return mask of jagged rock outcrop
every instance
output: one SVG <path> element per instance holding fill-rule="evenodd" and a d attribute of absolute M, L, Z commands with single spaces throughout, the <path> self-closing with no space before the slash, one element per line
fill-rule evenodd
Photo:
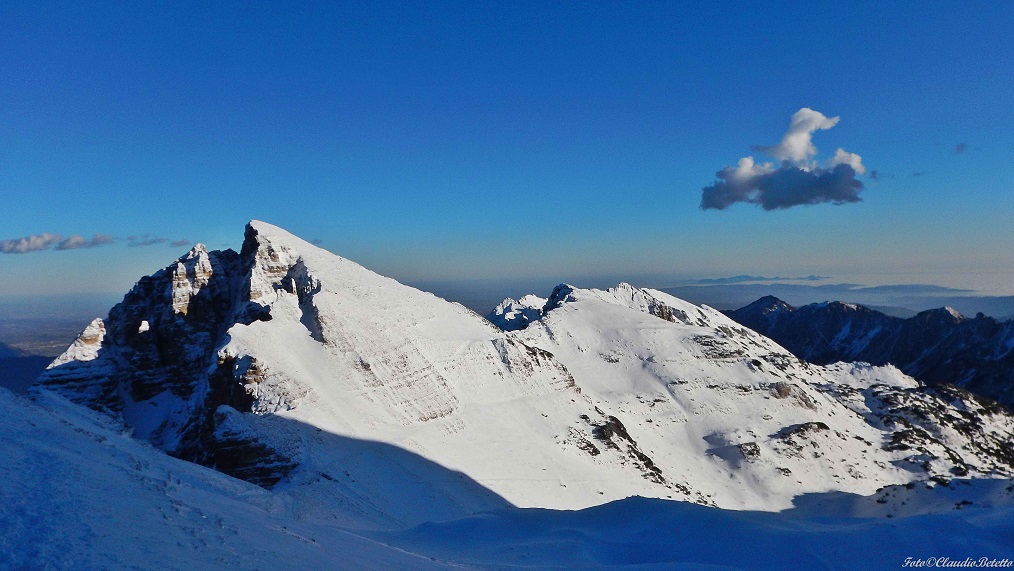
<path fill-rule="evenodd" d="M 229 327 L 249 320 L 251 316 L 265 318 L 269 315 L 248 307 L 249 296 L 242 288 L 246 274 L 258 263 L 252 252 L 243 257 L 230 250 L 210 252 L 200 243 L 179 260 L 155 274 L 142 278 L 105 319 L 95 319 L 64 354 L 57 358 L 37 382 L 38 387 L 58 392 L 72 401 L 112 414 L 130 427 L 138 437 L 145 438 L 174 456 L 213 467 L 259 484 L 275 484 L 292 466 L 254 437 L 238 438 L 235 431 L 223 432 L 219 407 L 249 413 L 252 401 L 244 391 L 245 373 L 228 361 L 221 361 L 217 352 L 227 341 Z"/>

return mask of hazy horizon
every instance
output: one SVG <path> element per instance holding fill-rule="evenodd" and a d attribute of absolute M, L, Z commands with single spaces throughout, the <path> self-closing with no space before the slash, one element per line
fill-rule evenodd
<path fill-rule="evenodd" d="M 736 309 L 767 295 L 774 295 L 794 305 L 832 301 L 857 303 L 892 313 L 899 315 L 951 305 L 969 317 L 981 312 L 1002 319 L 1014 316 L 1014 295 L 990 295 L 980 291 L 917 283 L 867 284 L 844 282 L 831 276 L 733 276 L 694 278 L 682 276 L 609 275 L 597 276 L 527 277 L 508 279 L 408 280 L 388 275 L 411 286 L 463 305 L 484 316 L 506 297 L 517 299 L 530 293 L 546 298 L 557 284 L 565 283 L 584 288 L 607 289 L 625 281 L 639 287 L 659 289 L 696 304 L 706 304 L 719 309 Z M 119 291 L 82 293 L 0 296 L 0 320 L 69 318 L 78 321 L 104 316 L 128 292 L 132 284 Z M 154 274 L 156 268 L 142 275 Z"/>

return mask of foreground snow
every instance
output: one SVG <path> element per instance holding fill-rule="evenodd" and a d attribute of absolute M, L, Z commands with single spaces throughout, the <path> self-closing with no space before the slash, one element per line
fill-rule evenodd
<path fill-rule="evenodd" d="M 175 459 L 130 437 L 100 415 L 56 397 L 43 397 L 39 405 L 0 388 L 0 455 L 5 459 L 0 465 L 0 569 L 175 569 L 332 568 L 338 561 L 344 569 L 428 569 L 443 568 L 428 559 L 378 544 L 368 539 L 293 516 L 286 497 L 208 469 Z"/>
<path fill-rule="evenodd" d="M 878 504 L 879 497 L 829 495 L 807 498 L 807 503 L 835 516 L 815 516 L 805 507 L 782 514 L 730 511 L 673 501 L 631 498 L 580 511 L 504 508 L 454 520 L 405 528 L 371 531 L 337 526 L 347 505 L 324 500 L 312 513 L 300 510 L 287 492 L 273 492 L 171 457 L 130 437 L 99 415 L 57 397 L 45 397 L 36 403 L 0 388 L 0 518 L 0 569 L 417 569 L 719 569 L 798 568 L 819 569 L 898 568 L 906 557 L 1009 558 L 1014 547 L 1014 515 L 1009 492 L 998 480 L 962 483 L 961 498 L 976 497 L 976 504 L 954 506 L 955 491 L 946 487 L 884 490 L 900 499 Z M 922 505 L 933 505 L 939 513 L 907 517 L 855 519 L 840 514 L 899 507 L 905 494 L 920 494 Z M 429 500 L 403 495 L 400 501 L 425 503 Z"/>

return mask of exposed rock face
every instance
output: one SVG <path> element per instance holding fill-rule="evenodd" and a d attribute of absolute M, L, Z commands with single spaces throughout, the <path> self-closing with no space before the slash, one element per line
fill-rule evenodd
<path fill-rule="evenodd" d="M 919 380 L 934 385 L 949 383 L 1002 403 L 1009 408 L 1014 407 L 1014 321 L 1001 322 L 981 314 L 973 318 L 966 318 L 950 308 L 928 310 L 908 319 L 897 318 L 861 306 L 839 302 L 820 303 L 795 308 L 769 295 L 739 310 L 726 312 L 731 318 L 773 339 L 799 357 L 816 364 L 827 364 L 840 361 L 862 361 L 877 365 L 892 364 Z"/>
<path fill-rule="evenodd" d="M 37 382 L 40 387 L 56 391 L 72 401 L 118 416 L 140 436 L 178 457 L 217 468 L 260 484 L 271 485 L 285 475 L 285 462 L 253 438 L 237 437 L 237 430 L 222 430 L 220 407 L 250 412 L 252 400 L 243 389 L 248 371 L 231 362 L 219 360 L 218 351 L 226 342 L 229 327 L 259 313 L 248 306 L 249 294 L 243 288 L 246 278 L 258 260 L 253 250 L 243 258 L 231 250 L 210 252 L 200 244 L 164 270 L 139 280 L 122 302 L 113 307 L 106 321 L 96 318 L 65 353 L 55 360 Z M 271 466 L 262 470 L 255 466 Z"/>
<path fill-rule="evenodd" d="M 93 360 L 97 357 L 106 333 L 105 324 L 101 318 L 97 318 L 92 321 L 65 352 L 50 364 L 47 368 L 51 368 L 71 362 L 85 362 Z"/>

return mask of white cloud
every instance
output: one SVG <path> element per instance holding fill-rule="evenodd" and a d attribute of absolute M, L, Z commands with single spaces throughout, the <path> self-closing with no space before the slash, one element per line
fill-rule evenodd
<path fill-rule="evenodd" d="M 90 239 L 86 239 L 79 235 L 73 235 L 60 241 L 55 247 L 56 250 L 66 250 L 86 248 L 90 248 L 114 243 L 114 238 L 108 235 L 97 233 Z"/>
<path fill-rule="evenodd" d="M 852 167 L 855 172 L 860 175 L 866 174 L 866 169 L 862 164 L 862 159 L 860 155 L 845 151 L 841 148 L 838 148 L 828 164 L 828 168 L 832 168 L 840 164 L 846 164 Z"/>
<path fill-rule="evenodd" d="M 735 169 L 729 175 L 738 180 L 746 180 L 761 175 L 769 173 L 774 171 L 774 165 L 770 162 L 766 162 L 756 166 L 753 156 L 747 156 L 739 160 Z"/>
<path fill-rule="evenodd" d="M 839 122 L 840 117 L 829 118 L 817 111 L 807 108 L 802 108 L 791 116 L 789 128 L 780 143 L 774 146 L 756 147 L 760 151 L 764 152 L 781 161 L 788 161 L 799 164 L 809 160 L 817 154 L 817 150 L 812 141 L 812 134 L 818 130 L 826 130 L 835 126 Z"/>
<path fill-rule="evenodd" d="M 144 236 L 140 237 L 132 235 L 127 237 L 127 245 L 131 247 L 144 247 L 169 242 L 169 238 L 164 237 L 152 236 L 146 233 Z"/>
<path fill-rule="evenodd" d="M 54 244 L 61 240 L 63 236 L 46 232 L 41 234 L 28 236 L 20 238 L 0 241 L 0 253 L 16 254 L 49 249 Z"/>
<path fill-rule="evenodd" d="M 109 235 L 98 233 L 88 240 L 82 236 L 75 234 L 65 238 L 58 234 L 45 232 L 40 234 L 0 241 L 0 253 L 11 254 L 18 254 L 53 249 L 61 251 L 95 247 L 114 243 L 115 239 Z"/>
<path fill-rule="evenodd" d="M 718 181 L 702 189 L 701 208 L 722 210 L 738 202 L 756 203 L 767 211 L 821 203 L 844 204 L 862 201 L 859 195 L 865 185 L 856 177 L 868 173 L 860 155 L 838 148 L 834 155 L 823 166 L 815 160 L 818 151 L 812 141 L 813 132 L 833 128 L 839 122 L 840 117 L 829 118 L 817 111 L 804 107 L 792 115 L 788 129 L 778 145 L 752 147 L 779 160 L 777 168 L 772 162 L 756 163 L 753 156 L 742 157 L 735 167 L 726 167 L 716 173 Z"/>

